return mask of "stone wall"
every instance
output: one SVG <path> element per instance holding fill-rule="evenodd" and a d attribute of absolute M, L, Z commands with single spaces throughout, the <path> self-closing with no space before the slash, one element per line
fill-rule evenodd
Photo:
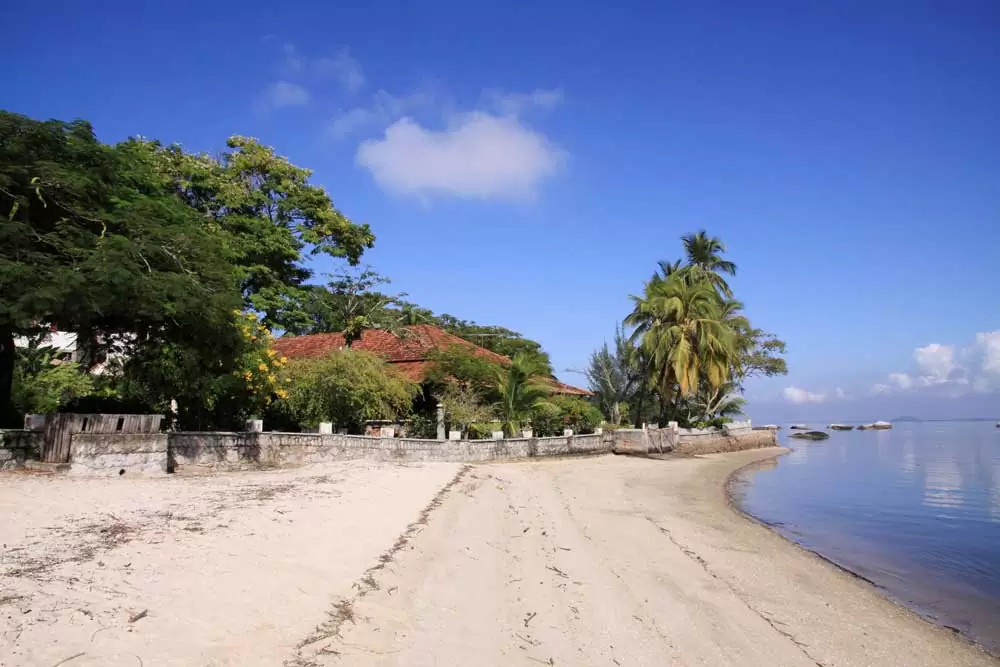
<path fill-rule="evenodd" d="M 72 436 L 70 448 L 70 472 L 76 474 L 118 475 L 131 474 L 165 474 L 168 470 L 168 446 L 169 436 L 165 433 L 133 433 L 125 434 L 103 433 L 79 433 Z"/>
<path fill-rule="evenodd" d="M 431 440 L 309 433 L 241 432 L 105 433 L 78 433 L 73 435 L 70 447 L 70 473 L 114 475 L 294 467 L 324 462 L 356 460 L 414 462 L 481 462 L 542 457 L 620 453 L 643 454 L 673 451 L 688 454 L 735 451 L 777 445 L 776 433 L 768 431 L 749 431 L 702 430 L 696 433 L 672 428 L 660 429 L 620 429 L 601 434 L 494 440 Z M 28 431 L 0 431 L 0 469 L 21 468 L 26 460 L 37 459 L 42 433 Z"/>
<path fill-rule="evenodd" d="M 656 453 L 672 452 L 692 455 L 727 452 L 776 446 L 777 442 L 776 434 L 772 432 L 753 431 L 747 422 L 738 424 L 735 428 L 713 429 L 679 429 L 671 427 L 659 429 L 618 429 L 608 433 L 614 453 L 640 455 Z"/>
<path fill-rule="evenodd" d="M 718 430 L 712 433 L 692 435 L 679 434 L 674 451 L 679 453 L 692 455 L 701 454 L 730 452 L 769 447 L 773 447 L 778 445 L 776 432 L 770 431 L 761 431 L 745 430 L 734 433 Z"/>
<path fill-rule="evenodd" d="M 0 430 L 0 470 L 7 470 L 23 468 L 27 460 L 38 460 L 40 456 L 40 451 L 43 437 L 41 433 L 28 430 Z"/>
<path fill-rule="evenodd" d="M 606 453 L 611 451 L 611 444 L 600 435 L 568 436 L 545 438 L 490 440 L 432 440 L 325 434 L 281 433 L 201 433 L 180 432 L 169 434 L 169 471 L 180 472 L 289 467 L 332 461 L 359 460 L 386 461 L 444 461 L 477 462 L 528 458 L 538 456 L 557 456 Z"/>

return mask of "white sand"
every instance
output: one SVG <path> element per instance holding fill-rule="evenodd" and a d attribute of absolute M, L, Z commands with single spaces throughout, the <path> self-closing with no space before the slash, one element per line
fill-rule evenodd
<path fill-rule="evenodd" d="M 380 589 L 362 597 L 352 606 L 357 624 L 347 623 L 314 660 L 321 665 L 463 666 L 468 665 L 734 665 L 791 666 L 898 665 L 907 667 L 998 664 L 985 653 L 882 598 L 874 589 L 734 512 L 727 504 L 722 488 L 728 474 L 743 464 L 772 454 L 758 451 L 665 462 L 614 457 L 477 467 L 434 516 L 427 530 L 413 540 L 414 550 L 402 552 L 391 572 L 379 578 Z"/>
<path fill-rule="evenodd" d="M 0 572 L 0 665 L 51 666 L 76 654 L 66 667 L 246 665 L 280 665 L 294 654 L 296 644 L 325 619 L 335 599 L 353 594 L 352 585 L 458 471 L 458 465 L 410 466 L 343 464 L 302 470 L 141 479 L 79 479 L 6 474 L 0 477 L 0 543 L 4 544 Z M 144 618 L 128 622 L 145 610 Z"/>
<path fill-rule="evenodd" d="M 757 451 L 683 460 L 657 461 L 616 457 L 476 466 L 445 494 L 437 495 L 460 470 L 456 465 L 407 466 L 344 464 L 320 469 L 149 480 L 44 479 L 14 475 L 0 476 L 0 541 L 6 544 L 0 572 L 0 665 L 95 665 L 348 665 L 465 666 L 548 665 L 821 665 L 982 666 L 1000 664 L 973 646 L 882 598 L 875 590 L 729 509 L 721 486 L 731 470 L 774 453 Z M 428 514 L 421 512 L 436 496 L 443 501 Z"/>

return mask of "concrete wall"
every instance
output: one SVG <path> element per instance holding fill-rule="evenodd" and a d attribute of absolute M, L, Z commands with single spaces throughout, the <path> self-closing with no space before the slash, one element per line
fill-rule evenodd
<path fill-rule="evenodd" d="M 27 430 L 0 430 L 0 470 L 7 470 L 23 468 L 27 460 L 38 460 L 40 456 L 40 451 L 43 438 L 41 433 Z"/>
<path fill-rule="evenodd" d="M 80 433 L 72 436 L 70 448 L 70 473 L 79 474 L 103 475 L 164 474 L 168 472 L 168 446 L 169 436 L 165 433 L 139 433 L 123 434 L 101 433 Z"/>

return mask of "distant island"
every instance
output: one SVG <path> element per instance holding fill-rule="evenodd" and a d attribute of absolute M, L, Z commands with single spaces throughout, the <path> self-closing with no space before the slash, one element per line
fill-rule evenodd
<path fill-rule="evenodd" d="M 904 416 L 888 420 L 894 423 L 909 422 L 996 422 L 1000 421 L 1000 418 L 987 418 L 983 417 L 977 418 L 962 418 L 940 419 L 922 419 L 910 416 Z"/>

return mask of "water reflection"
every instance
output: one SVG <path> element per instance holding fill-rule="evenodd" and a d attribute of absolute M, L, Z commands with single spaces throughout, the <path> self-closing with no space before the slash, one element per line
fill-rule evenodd
<path fill-rule="evenodd" d="M 992 469 L 993 471 L 991 489 L 990 514 L 992 520 L 996 523 L 1000 523 L 1000 463 L 996 463 Z"/>
<path fill-rule="evenodd" d="M 902 457 L 902 472 L 908 477 L 912 477 L 916 470 L 916 461 L 912 436 L 907 436 L 903 444 Z"/>
<path fill-rule="evenodd" d="M 818 442 L 787 441 L 795 450 L 746 475 L 735 500 L 751 514 L 825 556 L 876 581 L 894 597 L 935 619 L 971 634 L 995 652 L 1000 652 L 1000 513 L 1000 434 L 991 423 L 901 424 L 889 431 L 831 432 L 829 440 Z"/>
<path fill-rule="evenodd" d="M 964 502 L 962 490 L 963 478 L 956 461 L 950 460 L 936 460 L 927 462 L 924 483 L 924 504 L 929 506 L 943 508 L 953 508 L 962 506 Z"/>

